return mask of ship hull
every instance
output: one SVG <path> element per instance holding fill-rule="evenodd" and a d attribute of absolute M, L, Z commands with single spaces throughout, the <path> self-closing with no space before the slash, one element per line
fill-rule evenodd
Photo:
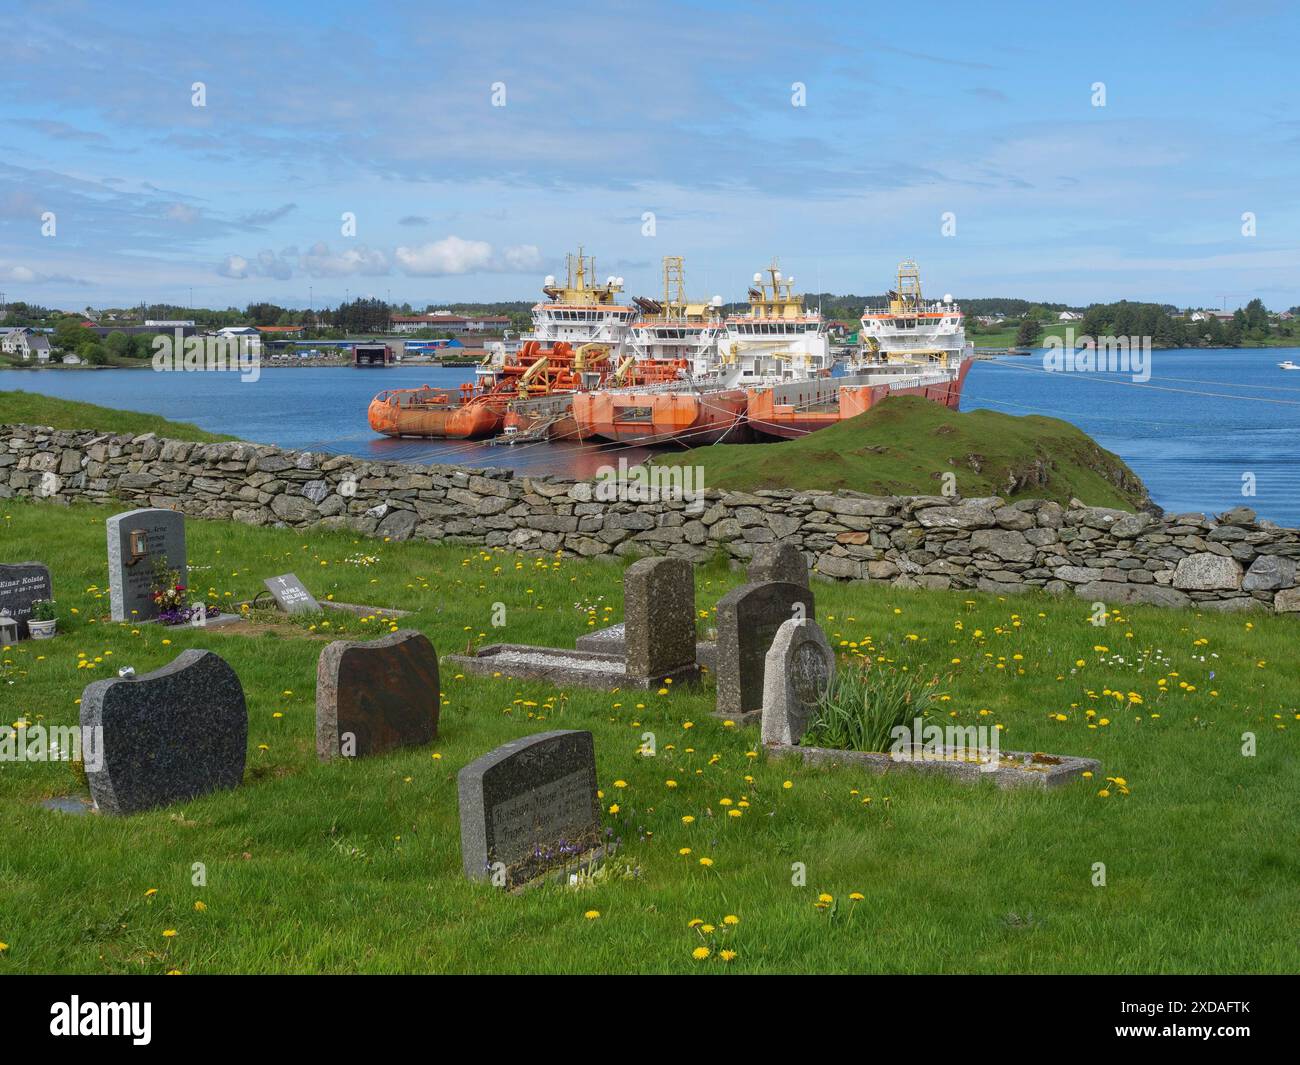
<path fill-rule="evenodd" d="M 955 372 L 942 371 L 909 375 L 896 373 L 868 373 L 822 382 L 803 382 L 750 390 L 748 400 L 748 425 L 756 436 L 763 439 L 794 439 L 865 412 L 891 395 L 916 395 L 954 410 L 958 408 L 965 379 L 972 362 L 966 358 Z"/>
<path fill-rule="evenodd" d="M 376 399 L 371 402 L 368 413 L 369 424 L 374 431 L 390 437 L 466 439 L 481 439 L 495 434 L 502 428 L 504 413 L 486 402 L 432 404 L 415 407 L 405 407 Z"/>
<path fill-rule="evenodd" d="M 677 444 L 690 447 L 725 441 L 740 442 L 749 438 L 745 423 L 747 394 L 739 388 L 723 391 L 702 393 L 681 391 L 617 392 L 594 392 L 575 395 L 573 405 L 573 415 L 580 437 L 644 445 Z"/>

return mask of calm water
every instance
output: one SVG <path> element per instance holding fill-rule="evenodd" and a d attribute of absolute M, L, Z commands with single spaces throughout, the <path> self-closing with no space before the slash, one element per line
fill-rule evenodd
<path fill-rule="evenodd" d="M 990 408 L 1016 414 L 1044 414 L 1070 421 L 1127 461 L 1147 485 L 1157 503 L 1171 511 L 1218 511 L 1243 503 L 1286 525 L 1300 524 L 1300 375 L 1279 370 L 1278 361 L 1300 361 L 1300 348 L 1235 351 L 1154 351 L 1151 381 L 1139 385 L 1123 374 L 1047 374 L 1037 357 L 1012 357 L 975 363 L 968 378 L 961 409 Z M 525 472 L 589 476 L 616 455 L 640 462 L 644 450 L 576 444 L 493 447 L 481 443 L 392 440 L 375 435 L 366 424 L 367 402 L 382 388 L 421 386 L 454 387 L 473 378 L 473 368 L 310 369 L 265 367 L 258 382 L 246 384 L 230 373 L 171 374 L 132 370 L 81 372 L 0 371 L 0 389 L 23 389 L 110 406 L 150 412 L 249 440 L 375 459 L 507 466 Z M 1247 472 L 1255 475 L 1256 497 L 1242 497 L 1242 478 Z"/>

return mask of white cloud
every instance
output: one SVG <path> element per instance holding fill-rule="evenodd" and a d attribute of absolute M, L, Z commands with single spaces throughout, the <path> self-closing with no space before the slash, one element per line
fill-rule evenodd
<path fill-rule="evenodd" d="M 217 273 L 222 276 L 237 279 L 243 279 L 249 277 L 249 265 L 248 260 L 241 256 L 232 254 L 227 256 L 224 262 L 218 266 Z"/>
<path fill-rule="evenodd" d="M 454 235 L 442 239 L 413 247 L 399 246 L 395 252 L 395 258 L 400 268 L 409 276 L 435 276 L 458 275 L 480 272 L 519 272 L 537 269 L 543 260 L 539 249 L 532 244 L 506 247 L 498 257 L 491 244 L 485 241 L 465 240 Z"/>
<path fill-rule="evenodd" d="M 171 221 L 175 221 L 185 224 L 191 224 L 198 220 L 199 216 L 198 210 L 188 205 L 176 202 L 170 204 L 165 208 L 164 216 Z"/>
<path fill-rule="evenodd" d="M 362 245 L 334 254 L 325 242 L 316 242 L 299 259 L 300 267 L 313 277 L 340 277 L 353 275 L 378 276 L 387 274 L 390 268 L 387 256 L 382 251 Z"/>

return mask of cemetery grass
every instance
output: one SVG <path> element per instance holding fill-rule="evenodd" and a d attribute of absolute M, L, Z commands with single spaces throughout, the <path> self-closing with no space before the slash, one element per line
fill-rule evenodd
<path fill-rule="evenodd" d="M 945 694 L 938 723 L 1003 725 L 1002 748 L 1093 756 L 1103 763 L 1098 776 L 1046 794 L 803 765 L 764 757 L 756 728 L 727 727 L 711 716 L 713 689 L 603 693 L 507 679 L 462 677 L 443 664 L 440 735 L 431 747 L 321 766 L 314 755 L 314 668 L 326 638 L 364 636 L 380 623 L 332 615 L 249 635 L 108 622 L 103 520 L 117 509 L 4 501 L 0 509 L 5 558 L 39 558 L 51 566 L 62 635 L 4 649 L 0 701 L 4 722 L 75 724 L 83 685 L 128 664 L 143 674 L 188 647 L 212 648 L 237 669 L 249 704 L 248 770 L 241 788 L 133 817 L 73 816 L 40 806 L 79 787 L 67 763 L 0 765 L 0 973 L 462 972 L 727 973 L 776 972 L 1295 972 L 1300 965 L 1300 853 L 1295 850 L 1300 731 L 1293 657 L 1296 619 L 1132 608 L 1094 628 L 1083 601 L 920 592 L 814 582 L 819 617 L 838 652 L 936 677 Z M 621 618 L 621 567 L 613 563 L 519 556 L 467 546 L 406 544 L 189 520 L 192 589 L 224 604 L 254 595 L 264 577 L 293 570 L 318 597 L 406 609 L 443 655 L 490 641 L 567 645 L 588 629 Z M 455 775 L 468 762 L 509 739 L 557 727 L 593 731 L 604 820 L 623 842 L 604 879 L 580 890 L 548 885 L 513 897 L 463 879 Z M 718 598 L 743 579 L 720 562 L 696 571 L 701 629 Z M 506 604 L 506 627 L 490 627 L 495 602 Z M 1257 755 L 1242 757 L 1242 733 L 1257 736 Z M 655 734 L 655 757 L 639 755 L 645 733 Z M 791 883 L 796 862 L 806 866 L 806 886 Z M 206 885 L 193 885 L 195 862 L 206 868 Z"/>
<path fill-rule="evenodd" d="M 157 415 L 117 409 L 17 390 L 0 390 L 0 424 L 16 424 L 48 426 L 58 429 L 83 429 L 87 426 L 94 426 L 102 432 L 139 434 L 154 433 L 161 437 L 205 443 L 232 440 L 237 438 L 208 432 L 190 423 L 175 422 Z"/>

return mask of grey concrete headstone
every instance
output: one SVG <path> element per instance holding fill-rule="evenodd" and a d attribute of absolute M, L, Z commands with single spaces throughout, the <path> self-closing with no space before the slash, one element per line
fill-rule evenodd
<path fill-rule="evenodd" d="M 247 740 L 247 713 L 243 689 L 232 667 L 212 651 L 188 649 L 166 666 L 140 677 L 103 679 L 90 684 L 83 692 L 80 714 L 81 727 L 95 729 L 102 756 L 96 769 L 87 758 L 87 777 L 95 804 L 106 813 L 125 814 L 166 805 L 239 785 L 244 774 Z"/>
<path fill-rule="evenodd" d="M 52 598 L 52 583 L 49 569 L 40 562 L 24 562 L 12 564 L 0 564 L 0 615 L 8 615 L 18 623 L 18 639 L 26 639 L 29 635 L 26 622 L 31 617 L 33 604 L 39 600 L 48 600 Z"/>
<path fill-rule="evenodd" d="M 464 767 L 457 776 L 464 875 L 473 880 L 491 880 L 506 888 L 516 887 L 555 870 L 582 864 L 598 853 L 603 843 L 598 802 L 593 738 L 591 732 L 562 730 L 537 734 L 506 743 Z"/>
<path fill-rule="evenodd" d="M 305 613 L 319 613 L 322 609 L 319 603 L 292 572 L 282 575 L 265 579 L 264 584 L 275 600 L 280 609 L 290 614 Z"/>
<path fill-rule="evenodd" d="M 808 562 L 799 547 L 788 541 L 757 544 L 753 556 L 747 570 L 748 582 L 753 583 L 772 581 L 788 582 L 806 586 L 810 583 Z"/>
<path fill-rule="evenodd" d="M 833 681 L 836 666 L 834 653 L 821 627 L 812 619 L 791 619 L 781 625 L 765 658 L 761 737 L 764 744 L 799 744 L 816 709 L 819 697 Z"/>
<path fill-rule="evenodd" d="M 624 640 L 627 675 L 637 677 L 666 675 L 694 664 L 696 643 L 693 565 L 686 559 L 667 557 L 640 559 L 627 568 L 624 577 Z"/>
<path fill-rule="evenodd" d="M 440 703 L 438 655 L 425 634 L 408 629 L 388 634 L 373 641 L 334 641 L 324 648 L 318 660 L 316 700 L 316 743 L 319 760 L 325 761 L 338 757 L 362 757 L 408 746 L 418 746 L 432 742 L 437 737 Z"/>
<path fill-rule="evenodd" d="M 156 559 L 163 559 L 168 569 L 179 571 L 183 584 L 188 584 L 184 515 L 176 511 L 153 508 L 142 508 L 111 516 L 106 522 L 111 616 L 116 621 L 147 620 L 158 616 L 152 597 Z"/>
<path fill-rule="evenodd" d="M 725 718 L 736 718 L 756 714 L 761 710 L 766 656 L 780 626 L 792 618 L 805 617 L 815 619 L 815 605 L 812 591 L 806 586 L 788 582 L 764 582 L 744 585 L 726 594 L 717 604 L 717 642 L 715 671 L 717 688 L 716 714 Z"/>

